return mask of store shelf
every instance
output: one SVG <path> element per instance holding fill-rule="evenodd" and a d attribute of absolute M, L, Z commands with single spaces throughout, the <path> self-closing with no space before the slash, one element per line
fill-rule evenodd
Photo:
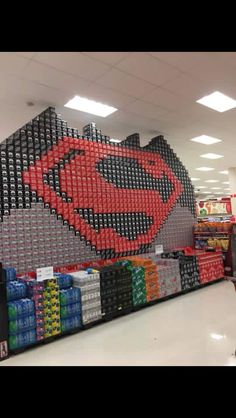
<path fill-rule="evenodd" d="M 174 293 L 164 297 L 153 300 L 144 304 L 133 307 L 128 311 L 124 310 L 124 311 L 121 315 L 115 316 L 110 319 L 115 320 L 118 318 L 121 318 L 123 315 L 132 314 L 138 311 L 158 304 L 174 298 L 203 288 L 210 285 L 223 281 L 226 278 L 222 277 L 208 282 L 201 283 L 197 286 Z M 10 354 L 14 354 L 16 355 L 34 347 L 53 342 L 67 335 L 86 331 L 86 330 L 106 323 L 107 321 L 104 319 L 102 319 L 87 325 L 82 325 L 81 327 L 72 329 L 56 335 L 34 343 L 27 346 L 10 350 Z"/>

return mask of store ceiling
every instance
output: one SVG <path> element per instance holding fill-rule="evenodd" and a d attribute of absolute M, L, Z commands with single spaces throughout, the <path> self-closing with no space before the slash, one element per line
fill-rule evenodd
<path fill-rule="evenodd" d="M 14 52 L 6 53 L 0 52 L 0 142 L 49 105 L 55 106 L 57 110 L 68 123 L 82 132 L 82 126 L 94 120 L 103 133 L 115 138 L 123 139 L 131 133 L 140 132 L 142 145 L 158 134 L 163 134 L 187 168 L 191 176 L 200 178 L 196 185 L 207 186 L 207 191 L 212 189 L 204 180 L 209 179 L 220 180 L 217 184 L 211 185 L 222 187 L 222 191 L 229 186 L 221 183 L 228 180 L 227 176 L 217 172 L 236 165 L 236 108 L 222 114 L 196 103 L 198 99 L 217 90 L 236 99 L 236 52 L 62 52 Z M 118 111 L 106 118 L 98 117 L 64 108 L 64 104 L 76 94 L 117 107 Z M 222 139 L 222 142 L 209 146 L 193 143 L 188 139 L 204 134 Z M 225 155 L 219 160 L 207 160 L 199 156 L 210 152 Z M 205 173 L 194 170 L 201 166 L 215 167 L 214 171 Z M 26 102 L 33 102 L 34 106 L 28 106 Z"/>

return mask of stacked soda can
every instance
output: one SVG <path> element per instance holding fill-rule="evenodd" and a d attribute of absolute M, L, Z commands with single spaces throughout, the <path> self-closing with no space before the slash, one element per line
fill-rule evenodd
<path fill-rule="evenodd" d="M 27 277 L 20 277 L 19 280 L 20 281 L 25 283 L 27 287 L 27 296 L 32 300 L 33 300 L 35 308 L 36 328 L 36 333 L 37 341 L 44 339 L 45 330 L 44 325 L 44 311 L 43 296 L 44 286 L 43 282 L 38 282 L 35 280 L 31 278 Z"/>
<path fill-rule="evenodd" d="M 100 275 L 99 271 L 89 269 L 86 271 L 79 271 L 72 273 L 73 281 L 73 286 L 79 288 L 81 293 L 81 309 L 82 321 L 83 325 L 85 325 L 101 319 L 102 318 L 101 309 L 100 281 Z"/>
<path fill-rule="evenodd" d="M 45 332 L 44 337 L 47 338 L 61 333 L 60 310 L 59 291 L 59 287 L 57 283 L 57 277 L 52 279 L 44 281 L 43 301 L 44 311 L 44 324 Z"/>
<path fill-rule="evenodd" d="M 124 266 L 125 266 L 128 271 L 130 271 L 131 275 L 132 285 L 132 302 L 133 306 L 137 306 L 146 304 L 146 288 L 145 275 L 145 271 L 144 267 L 140 266 L 134 266 L 132 260 L 132 256 L 130 259 L 126 259 L 119 262 Z"/>
<path fill-rule="evenodd" d="M 106 266 L 101 269 L 100 274 L 101 296 L 101 305 L 102 315 L 105 320 L 109 315 L 116 316 L 117 316 L 118 312 L 117 296 L 116 277 L 116 270 L 113 265 L 109 266 Z"/>
<path fill-rule="evenodd" d="M 192 288 L 199 286 L 200 282 L 199 277 L 199 268 L 197 258 L 196 256 L 180 256 L 179 260 L 179 264 L 181 280 L 181 284 L 182 290 L 184 290 Z"/>
<path fill-rule="evenodd" d="M 102 314 L 105 320 L 108 317 L 114 317 L 124 313 L 128 309 L 132 309 L 132 281 L 131 272 L 126 269 L 122 264 L 117 263 L 115 264 L 103 267 L 100 272 L 101 282 L 101 296 Z"/>
<path fill-rule="evenodd" d="M 124 310 L 131 309 L 133 305 L 132 296 L 132 276 L 131 271 L 127 270 L 124 266 L 119 266 L 119 269 L 117 269 L 116 274 L 117 295 L 118 311 L 122 314 Z"/>
<path fill-rule="evenodd" d="M 8 314 L 9 344 L 9 348 L 12 350 L 27 346 L 32 344 L 36 342 L 36 323 L 34 303 L 31 299 L 27 298 L 23 298 L 18 300 L 8 302 Z"/>
<path fill-rule="evenodd" d="M 197 258 L 199 267 L 200 283 L 202 284 L 206 283 L 210 281 L 216 280 L 224 277 L 224 267 L 223 263 L 222 252 L 221 251 L 219 252 L 202 252 L 198 254 L 197 253 Z"/>
<path fill-rule="evenodd" d="M 156 258 L 158 274 L 159 294 L 160 298 L 168 296 L 176 293 L 181 292 L 181 280 L 179 268 L 179 261 L 175 259 L 162 259 L 159 257 Z"/>
<path fill-rule="evenodd" d="M 22 283 L 16 280 L 8 282 L 6 287 L 7 289 L 7 299 L 8 303 L 10 301 L 21 299 L 26 297 L 27 295 L 27 288 L 25 283 Z"/>
<path fill-rule="evenodd" d="M 74 329 L 77 329 L 81 327 L 81 296 L 80 289 L 75 287 L 71 287 L 66 289 L 61 289 L 59 294 L 60 300 L 60 309 L 61 327 L 61 331 L 64 332 Z"/>
<path fill-rule="evenodd" d="M 152 259 L 138 256 L 136 256 L 132 258 L 134 267 L 135 266 L 141 266 L 144 268 L 145 274 L 146 297 L 147 302 L 150 302 L 155 300 L 159 298 L 158 274 L 157 270 L 157 266 L 155 262 L 154 263 Z"/>

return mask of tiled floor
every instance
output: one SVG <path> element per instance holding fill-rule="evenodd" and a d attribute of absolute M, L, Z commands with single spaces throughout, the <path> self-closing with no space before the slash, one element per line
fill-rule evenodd
<path fill-rule="evenodd" d="M 190 293 L 148 308 L 68 337 L 60 339 L 53 343 L 33 348 L 2 362 L 0 366 L 23 365 L 97 365 L 191 365 L 195 366 L 202 365 L 236 365 L 236 358 L 233 354 L 236 347 L 236 295 L 233 285 L 229 282 L 222 282 L 194 292 Z"/>

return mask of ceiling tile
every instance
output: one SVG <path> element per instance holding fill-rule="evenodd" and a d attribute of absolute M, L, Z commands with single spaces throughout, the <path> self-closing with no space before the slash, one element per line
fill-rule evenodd
<path fill-rule="evenodd" d="M 17 55 L 30 59 L 32 59 L 36 54 L 36 52 L 16 52 Z"/>
<path fill-rule="evenodd" d="M 144 101 L 152 103 L 156 105 L 161 106 L 167 109 L 172 110 L 179 110 L 180 108 L 184 108 L 189 106 L 190 101 L 187 99 L 177 95 L 173 94 L 167 90 L 166 90 L 161 87 L 159 87 L 154 89 L 149 93 L 143 96 L 142 98 Z"/>
<path fill-rule="evenodd" d="M 140 78 L 156 85 L 161 85 L 166 82 L 177 77 L 180 73 L 179 71 L 171 66 L 160 61 L 150 55 L 149 53 L 138 52 L 134 53 L 123 60 L 116 65 L 117 68 L 125 71 L 130 74 L 134 75 Z"/>
<path fill-rule="evenodd" d="M 105 104 L 116 107 L 117 109 L 121 108 L 135 100 L 132 97 L 115 91 L 111 89 L 101 86 L 95 83 L 91 83 L 85 90 L 85 93 L 86 97 L 92 100 L 98 101 Z"/>
<path fill-rule="evenodd" d="M 20 75 L 23 71 L 29 61 L 28 59 L 18 55 L 16 53 L 10 52 L 8 53 L 4 52 L 0 52 L 0 72 L 6 73 L 9 74 L 15 74 Z"/>
<path fill-rule="evenodd" d="M 6 103 L 16 104 L 20 107 L 28 101 L 33 101 L 35 104 L 40 103 L 46 107 L 50 105 L 63 105 L 70 99 L 70 95 L 65 92 L 61 91 L 57 89 L 42 85 L 29 80 L 26 80 L 11 76 L 7 76 L 2 78 L 0 73 L 0 88 L 2 88 L 1 82 L 4 80 L 6 81 L 4 89 L 6 98 L 5 99 Z"/>
<path fill-rule="evenodd" d="M 221 83 L 227 83 L 229 86 L 231 83 L 236 84 L 236 76 L 235 67 L 229 64 L 227 66 L 224 61 L 217 59 L 216 56 L 208 55 L 205 59 L 189 70 L 189 74 L 190 74 L 200 80 L 210 83 L 210 86 L 216 90 L 219 90 Z"/>
<path fill-rule="evenodd" d="M 113 68 L 110 71 L 106 72 L 103 76 L 96 80 L 96 83 L 113 89 L 137 98 L 141 97 L 146 94 L 153 90 L 155 86 L 145 81 L 125 73 L 117 69 Z"/>
<path fill-rule="evenodd" d="M 91 58 L 82 53 L 76 52 L 39 52 L 35 55 L 34 60 L 50 66 L 59 70 L 64 71 L 70 74 L 85 78 L 87 80 L 93 81 L 104 73 L 109 69 L 109 66 L 105 64 Z"/>
<path fill-rule="evenodd" d="M 156 58 L 177 68 L 182 71 L 184 71 L 188 70 L 193 67 L 200 62 L 207 53 L 203 52 L 150 52 L 150 54 Z"/>
<path fill-rule="evenodd" d="M 123 110 L 127 110 L 129 113 L 133 113 L 149 118 L 159 118 L 160 120 L 160 116 L 168 112 L 166 110 L 162 108 L 149 103 L 145 102 L 141 100 L 137 100 L 125 107 Z"/>
<path fill-rule="evenodd" d="M 114 65 L 123 59 L 132 54 L 132 52 L 82 52 L 86 55 L 92 58 L 103 62 L 109 65 Z"/>
<path fill-rule="evenodd" d="M 85 88 L 91 83 L 83 79 L 66 73 L 44 65 L 34 61 L 31 61 L 27 67 L 24 72 L 24 78 L 28 79 L 47 86 L 60 89 L 60 90 L 65 91 L 72 94 L 77 94 L 79 95 L 83 93 Z"/>
<path fill-rule="evenodd" d="M 207 82 L 202 81 L 195 78 L 186 74 L 183 74 L 178 77 L 164 84 L 162 87 L 167 90 L 174 94 L 184 98 L 190 99 L 194 102 L 203 96 L 208 94 L 212 92 L 212 89 Z"/>

